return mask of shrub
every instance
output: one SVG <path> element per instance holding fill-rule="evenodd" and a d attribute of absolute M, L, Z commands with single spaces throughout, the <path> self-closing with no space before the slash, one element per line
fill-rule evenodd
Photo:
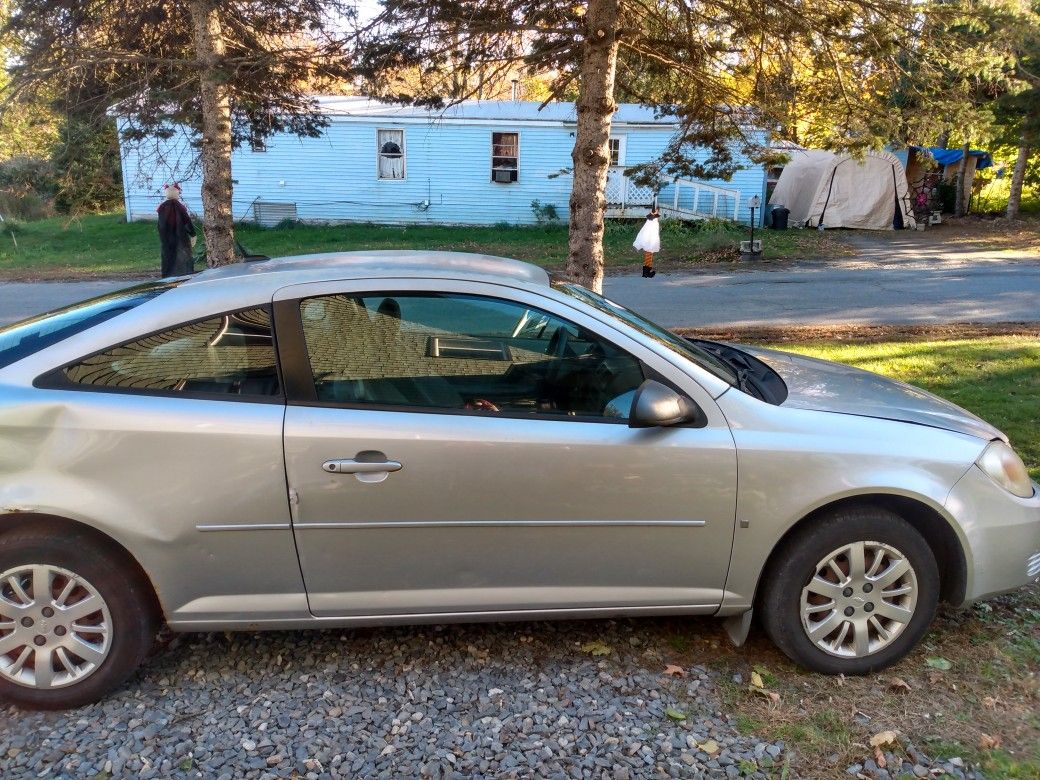
<path fill-rule="evenodd" d="M 57 189 L 57 181 L 53 166 L 49 160 L 37 157 L 19 156 L 0 161 L 0 189 L 10 192 L 21 193 L 32 192 L 43 197 L 53 196 Z"/>
<path fill-rule="evenodd" d="M 555 204 L 549 203 L 543 204 L 536 199 L 531 201 L 531 209 L 537 224 L 544 226 L 552 226 L 557 225 L 560 221 L 558 210 Z"/>
<path fill-rule="evenodd" d="M 46 218 L 53 215 L 54 209 L 51 201 L 32 191 L 20 192 L 9 190 L 0 190 L 0 215 L 5 221 L 5 230 L 10 226 L 10 220 L 33 221 Z"/>

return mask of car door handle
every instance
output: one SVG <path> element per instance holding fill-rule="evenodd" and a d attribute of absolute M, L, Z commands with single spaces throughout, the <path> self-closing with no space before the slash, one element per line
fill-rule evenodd
<path fill-rule="evenodd" d="M 395 472 L 402 469 L 402 463 L 390 460 L 379 462 L 360 461 L 353 459 L 326 460 L 322 465 L 324 471 L 336 474 L 342 473 L 349 474 L 371 474 Z"/>

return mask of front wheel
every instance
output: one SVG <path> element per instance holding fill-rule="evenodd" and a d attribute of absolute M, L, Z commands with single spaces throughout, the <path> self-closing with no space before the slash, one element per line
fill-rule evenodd
<path fill-rule="evenodd" d="M 156 619 L 146 587 L 137 571 L 95 541 L 75 532 L 25 528 L 0 536 L 0 699 L 31 709 L 58 709 L 92 703 L 122 683 L 138 666 L 150 648 L 156 632 Z"/>
<path fill-rule="evenodd" d="M 917 530 L 899 516 L 881 508 L 858 507 L 838 511 L 795 533 L 778 552 L 764 576 L 761 607 L 764 626 L 771 639 L 792 660 L 815 671 L 834 674 L 867 674 L 886 667 L 905 657 L 924 635 L 935 613 L 940 585 L 936 561 L 927 543 Z"/>

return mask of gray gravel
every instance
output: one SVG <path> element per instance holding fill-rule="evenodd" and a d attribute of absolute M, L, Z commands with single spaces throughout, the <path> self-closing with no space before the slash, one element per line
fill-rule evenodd
<path fill-rule="evenodd" d="M 183 636 L 152 660 L 122 691 L 96 705 L 64 713 L 27 713 L 0 708 L 0 777 L 141 778 L 428 778 L 521 778 L 779 777 L 790 756 L 783 742 L 772 743 L 737 733 L 732 719 L 720 711 L 716 674 L 701 666 L 686 667 L 684 676 L 664 676 L 670 630 L 665 621 L 596 621 L 592 622 L 429 627 L 372 630 Z M 847 774 L 866 778 L 874 767 L 856 765 Z"/>
<path fill-rule="evenodd" d="M 689 668 L 685 677 L 665 677 L 658 650 L 644 650 L 636 622 L 529 624 L 347 631 L 187 636 L 154 660 L 120 692 L 103 703 L 67 713 L 0 712 L 0 776 L 7 777 L 202 777 L 211 778 L 340 777 L 512 777 L 607 778 L 739 776 L 767 777 L 762 770 L 784 762 L 784 746 L 739 735 L 720 710 L 711 675 L 701 667 Z M 612 649 L 608 655 L 594 655 L 588 643 L 600 642 Z"/>

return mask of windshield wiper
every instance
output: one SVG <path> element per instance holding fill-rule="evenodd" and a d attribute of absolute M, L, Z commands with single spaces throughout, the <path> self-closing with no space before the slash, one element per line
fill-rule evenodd
<path fill-rule="evenodd" d="M 730 361 L 730 365 L 734 367 L 737 377 L 737 385 L 738 389 L 749 394 L 757 395 L 757 388 L 754 387 L 753 383 L 749 381 L 749 374 L 747 368 L 742 368 L 736 365 L 735 361 Z"/>
<path fill-rule="evenodd" d="M 713 349 L 708 346 L 704 346 L 705 349 L 729 366 L 736 376 L 736 388 L 763 401 L 762 391 L 755 378 L 751 373 L 752 365 L 736 350 Z"/>

